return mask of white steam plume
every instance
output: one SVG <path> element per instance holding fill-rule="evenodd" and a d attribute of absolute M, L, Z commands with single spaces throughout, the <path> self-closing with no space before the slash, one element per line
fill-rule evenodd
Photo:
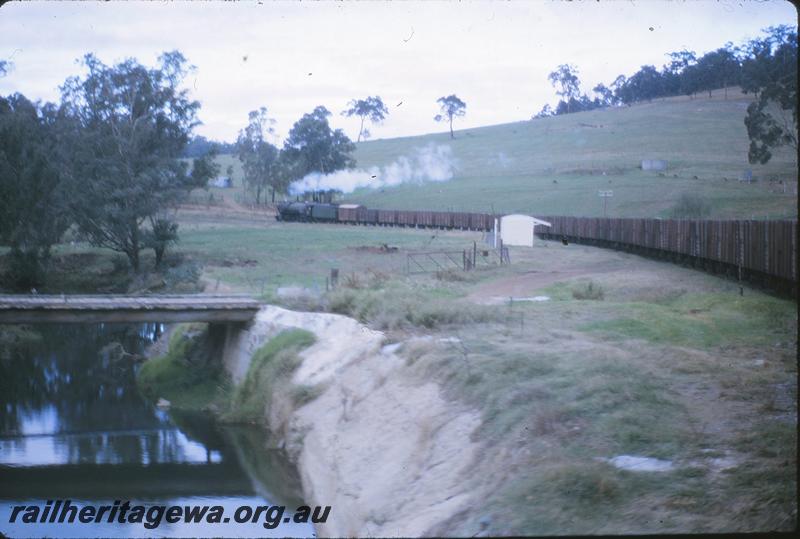
<path fill-rule="evenodd" d="M 289 192 L 293 195 L 309 191 L 335 189 L 348 194 L 360 187 L 377 188 L 395 186 L 405 182 L 422 183 L 427 181 L 440 182 L 450 180 L 453 176 L 455 167 L 450 146 L 431 144 L 423 148 L 415 148 L 413 157 L 402 156 L 390 164 L 382 167 L 372 167 L 367 170 L 359 169 L 338 171 L 331 174 L 311 173 L 289 185 Z"/>

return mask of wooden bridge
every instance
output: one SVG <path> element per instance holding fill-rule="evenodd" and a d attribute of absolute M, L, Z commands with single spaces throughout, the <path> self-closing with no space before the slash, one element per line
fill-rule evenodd
<path fill-rule="evenodd" d="M 261 306 L 257 300 L 247 296 L 189 295 L 127 296 L 105 295 L 0 295 L 0 324 L 71 323 L 98 323 L 157 322 L 164 323 L 187 322 L 215 322 L 219 323 L 246 322 L 252 320 Z"/>

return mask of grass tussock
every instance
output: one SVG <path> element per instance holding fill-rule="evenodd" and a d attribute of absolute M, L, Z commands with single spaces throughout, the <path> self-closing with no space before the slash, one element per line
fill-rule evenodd
<path fill-rule="evenodd" d="M 452 301 L 461 294 L 457 289 L 432 285 L 400 279 L 393 279 L 358 288 L 348 287 L 341 287 L 328 294 L 328 311 L 350 316 L 381 330 L 388 330 L 417 328 L 434 329 L 449 326 L 492 322 L 500 319 L 503 315 L 498 309 L 474 304 Z"/>
<path fill-rule="evenodd" d="M 603 300 L 606 295 L 602 286 L 590 280 L 589 282 L 572 289 L 572 295 L 574 299 L 583 300 Z"/>
<path fill-rule="evenodd" d="M 253 356 L 248 372 L 243 382 L 236 387 L 228 409 L 223 415 L 223 419 L 233 422 L 259 422 L 263 420 L 266 409 L 271 401 L 276 390 L 287 385 L 292 374 L 300 364 L 301 360 L 298 355 L 301 350 L 313 344 L 315 340 L 313 333 L 298 328 L 281 332 L 258 349 Z M 311 387 L 297 386 L 291 389 L 292 398 L 296 407 L 308 402 L 319 394 L 317 389 Z"/>

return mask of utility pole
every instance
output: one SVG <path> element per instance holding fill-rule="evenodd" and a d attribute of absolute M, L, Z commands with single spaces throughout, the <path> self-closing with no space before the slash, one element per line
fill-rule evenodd
<path fill-rule="evenodd" d="M 608 190 L 606 191 L 598 191 L 598 196 L 602 198 L 603 198 L 603 215 L 604 219 L 606 217 L 607 209 L 607 199 L 611 197 L 613 197 L 613 190 Z"/>

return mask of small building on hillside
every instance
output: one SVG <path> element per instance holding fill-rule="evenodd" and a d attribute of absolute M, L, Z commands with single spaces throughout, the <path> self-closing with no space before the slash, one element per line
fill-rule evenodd
<path fill-rule="evenodd" d="M 233 187 L 233 184 L 231 178 L 227 176 L 219 176 L 209 181 L 209 186 L 213 187 L 224 188 L 229 188 Z"/>
<path fill-rule="evenodd" d="M 667 169 L 668 165 L 667 161 L 663 160 L 654 160 L 649 159 L 641 161 L 641 170 L 648 170 L 663 171 Z"/>
<path fill-rule="evenodd" d="M 542 226 L 551 227 L 551 223 L 533 217 L 528 215 L 518 214 L 511 214 L 495 219 L 495 231 L 494 238 L 495 248 L 500 246 L 501 239 L 504 246 L 525 246 L 532 247 L 534 242 L 536 226 Z"/>

